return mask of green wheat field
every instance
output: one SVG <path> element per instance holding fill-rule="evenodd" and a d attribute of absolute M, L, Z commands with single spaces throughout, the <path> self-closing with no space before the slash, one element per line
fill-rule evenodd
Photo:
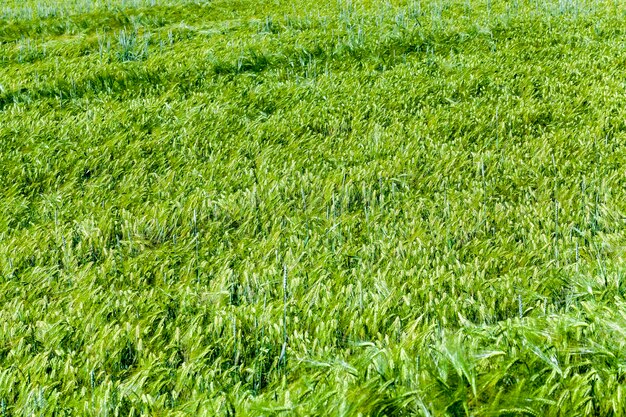
<path fill-rule="evenodd" d="M 626 3 L 614 0 L 0 0 L 0 416 L 626 416 Z"/>

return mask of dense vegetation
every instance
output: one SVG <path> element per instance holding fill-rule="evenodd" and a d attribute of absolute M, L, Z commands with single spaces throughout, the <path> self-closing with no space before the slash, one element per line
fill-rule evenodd
<path fill-rule="evenodd" d="M 4 0 L 0 10 L 0 416 L 255 415 L 577 416 L 626 414 L 626 175 L 626 6 L 618 1 L 542 0 L 303 1 L 200 0 Z"/>

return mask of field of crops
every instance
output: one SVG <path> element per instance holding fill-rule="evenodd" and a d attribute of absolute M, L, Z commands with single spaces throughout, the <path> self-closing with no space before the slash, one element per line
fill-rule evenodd
<path fill-rule="evenodd" d="M 4 0 L 0 2 L 0 416 L 544 416 L 626 416 L 626 4 L 616 0 L 308 0 Z"/>

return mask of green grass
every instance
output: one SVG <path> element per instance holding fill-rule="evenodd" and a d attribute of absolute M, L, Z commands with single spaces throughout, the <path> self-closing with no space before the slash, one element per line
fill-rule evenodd
<path fill-rule="evenodd" d="M 382 1 L 118 0 L 100 1 L 8 0 L 0 6 L 0 253 L 0 416 L 242 415 L 261 416 L 531 416 L 626 415 L 626 81 L 626 6 L 617 1 L 452 0 Z"/>

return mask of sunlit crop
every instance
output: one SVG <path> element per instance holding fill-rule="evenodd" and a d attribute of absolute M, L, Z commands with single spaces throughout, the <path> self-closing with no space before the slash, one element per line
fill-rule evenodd
<path fill-rule="evenodd" d="M 0 416 L 523 416 L 626 416 L 626 3 L 610 0 L 427 0 L 405 1 L 110 0 L 6 0 L 0 3 Z"/>

